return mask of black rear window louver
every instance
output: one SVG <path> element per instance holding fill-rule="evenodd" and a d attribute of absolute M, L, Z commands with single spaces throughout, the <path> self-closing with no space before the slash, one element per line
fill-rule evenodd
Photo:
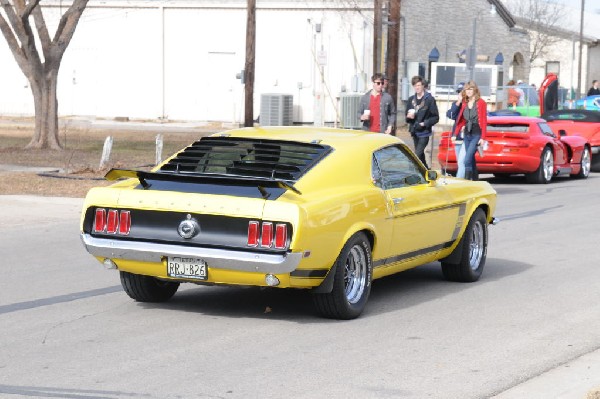
<path fill-rule="evenodd" d="M 331 151 L 331 147 L 318 144 L 272 140 L 250 139 L 234 137 L 204 137 L 186 148 L 166 164 L 160 168 L 160 172 L 170 172 L 190 174 L 212 174 L 247 177 L 255 177 L 288 180 L 297 180 Z"/>

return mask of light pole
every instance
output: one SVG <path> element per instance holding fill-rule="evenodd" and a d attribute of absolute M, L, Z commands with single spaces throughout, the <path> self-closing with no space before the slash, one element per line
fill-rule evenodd
<path fill-rule="evenodd" d="M 477 40 L 477 20 L 479 16 L 473 18 L 472 40 L 471 44 L 467 50 L 466 58 L 465 60 L 467 67 L 469 70 L 469 80 L 474 80 L 474 70 L 477 59 L 476 38 Z M 496 15 L 496 8 L 492 3 L 490 10 L 490 15 Z"/>
<path fill-rule="evenodd" d="M 466 63 L 469 70 L 469 79 L 471 82 L 474 78 L 474 69 L 476 61 L 477 55 L 476 47 L 477 25 L 477 16 L 473 20 L 472 42 L 467 51 L 466 58 Z"/>
<path fill-rule="evenodd" d="M 581 11 L 580 22 L 579 45 L 579 52 L 578 73 L 577 90 L 576 98 L 579 99 L 580 95 L 583 91 L 581 86 L 582 82 L 582 76 L 581 78 L 582 70 L 582 60 L 583 38 L 584 14 L 585 4 L 585 0 L 581 0 Z"/>

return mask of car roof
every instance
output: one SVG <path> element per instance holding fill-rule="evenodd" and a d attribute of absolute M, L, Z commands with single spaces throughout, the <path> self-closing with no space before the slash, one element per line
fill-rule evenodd
<path fill-rule="evenodd" d="M 344 129 L 323 127 L 303 126 L 270 126 L 268 127 L 255 127 L 234 129 L 214 134 L 213 136 L 236 137 L 251 138 L 273 140 L 281 140 L 294 141 L 308 143 L 316 143 L 330 146 L 335 149 L 348 149 L 359 146 L 364 150 L 371 151 L 380 147 L 396 143 L 404 143 L 399 138 L 389 135 L 360 130 Z"/>

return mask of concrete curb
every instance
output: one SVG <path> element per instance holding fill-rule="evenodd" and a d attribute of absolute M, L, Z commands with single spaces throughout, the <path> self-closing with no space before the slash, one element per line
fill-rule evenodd
<path fill-rule="evenodd" d="M 550 399 L 554 398 L 567 399 L 600 399 L 600 348 L 558 366 L 509 389 L 491 398 L 495 399 Z"/>

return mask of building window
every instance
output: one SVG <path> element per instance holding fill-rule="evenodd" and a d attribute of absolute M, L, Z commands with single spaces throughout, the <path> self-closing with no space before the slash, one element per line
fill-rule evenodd
<path fill-rule="evenodd" d="M 546 64 L 546 75 L 550 73 L 555 73 L 553 74 L 559 75 L 560 69 L 560 62 L 558 61 L 547 61 Z"/>

